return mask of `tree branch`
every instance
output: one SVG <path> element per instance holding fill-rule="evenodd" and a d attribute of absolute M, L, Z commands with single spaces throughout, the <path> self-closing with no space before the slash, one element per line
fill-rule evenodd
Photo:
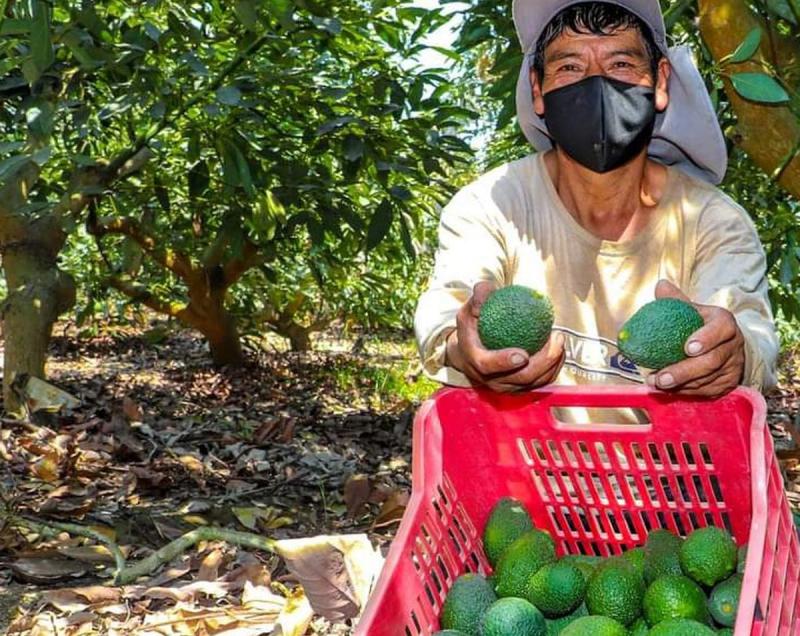
<path fill-rule="evenodd" d="M 140 302 L 151 309 L 159 313 L 181 319 L 180 318 L 187 310 L 187 305 L 178 303 L 170 303 L 159 299 L 150 291 L 144 287 L 118 276 L 111 276 L 106 279 L 108 284 L 135 301 Z"/>
<path fill-rule="evenodd" d="M 120 234 L 128 237 L 135 241 L 153 260 L 166 269 L 171 271 L 188 283 L 196 274 L 189 257 L 184 253 L 166 248 L 160 247 L 156 239 L 146 232 L 142 226 L 137 220 L 130 217 L 100 219 L 88 230 L 94 235 L 100 237 L 110 234 Z"/>
<path fill-rule="evenodd" d="M 240 257 L 229 260 L 224 266 L 224 284 L 226 289 L 236 283 L 246 271 L 268 261 L 267 257 L 261 253 L 260 248 L 251 241 L 246 239 L 244 248 Z"/>

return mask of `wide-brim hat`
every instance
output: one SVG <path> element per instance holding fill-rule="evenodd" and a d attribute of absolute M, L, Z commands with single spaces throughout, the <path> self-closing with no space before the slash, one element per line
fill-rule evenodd
<path fill-rule="evenodd" d="M 665 165 L 672 165 L 712 183 L 717 184 L 723 180 L 727 167 L 727 148 L 716 114 L 705 85 L 688 46 L 668 47 L 664 22 L 658 0 L 596 0 L 623 7 L 641 19 L 651 30 L 655 44 L 670 62 L 671 72 L 668 87 L 670 105 L 662 112 L 657 114 L 652 139 L 648 147 L 648 155 Z M 518 119 L 524 135 L 538 151 L 549 150 L 553 146 L 545 122 L 534 110 L 530 81 L 530 64 L 539 38 L 550 21 L 563 9 L 587 0 L 513 0 L 512 10 L 514 22 L 524 55 L 517 84 L 516 98 Z"/>

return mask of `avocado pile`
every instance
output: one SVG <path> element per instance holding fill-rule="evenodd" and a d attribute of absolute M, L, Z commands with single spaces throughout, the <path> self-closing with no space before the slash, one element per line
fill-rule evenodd
<path fill-rule="evenodd" d="M 651 532 L 644 545 L 610 558 L 576 555 L 557 558 L 554 541 L 546 531 L 536 529 L 524 505 L 512 498 L 503 498 L 496 503 L 485 526 L 483 536 L 485 552 L 495 572 L 489 578 L 471 572 L 458 578 L 445 599 L 440 618 L 441 628 L 434 636 L 698 636 L 733 633 L 745 559 L 727 531 L 712 526 L 696 530 L 684 539 L 662 529 Z"/>

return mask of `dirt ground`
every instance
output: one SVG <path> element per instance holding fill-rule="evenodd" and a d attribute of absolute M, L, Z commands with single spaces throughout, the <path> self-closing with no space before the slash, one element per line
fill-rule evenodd
<path fill-rule="evenodd" d="M 280 343 L 250 352 L 250 361 L 244 369 L 222 371 L 212 368 L 202 342 L 183 332 L 119 329 L 89 338 L 56 337 L 48 370 L 53 383 L 82 401 L 72 414 L 24 423 L 5 420 L 0 431 L 0 484 L 5 505 L 35 518 L 71 522 L 102 529 L 131 557 L 144 556 L 191 529 L 206 526 L 255 531 L 275 539 L 364 533 L 385 554 L 410 493 L 411 425 L 416 406 L 435 387 L 422 379 L 409 339 L 369 340 L 359 353 L 352 353 L 354 341 L 331 336 L 321 341 L 321 352 L 294 355 L 280 350 Z M 53 602 L 52 592 L 109 582 L 113 563 L 88 555 L 89 540 L 62 535 L 49 539 L 0 526 L 0 632 L 12 625 L 18 633 L 134 633 L 154 613 L 178 622 L 190 620 L 175 609 L 183 602 L 198 611 L 242 602 L 241 588 L 223 597 L 194 593 L 176 603 L 176 594 L 153 598 L 140 591 L 111 602 L 86 597 L 82 606 L 84 622 L 68 624 L 66 604 Z M 279 560 L 263 552 L 206 542 L 180 563 L 181 574 L 169 585 L 196 583 L 200 579 L 226 586 L 241 572 L 255 573 L 265 590 L 297 583 Z M 793 432 L 798 410 L 797 357 L 787 353 L 781 365 L 781 389 L 769 398 L 769 421 L 786 474 L 788 495 L 796 507 L 800 502 L 800 455 Z M 310 634 L 351 633 L 346 621 L 314 621 Z M 41 617 L 65 630 L 42 631 Z"/>

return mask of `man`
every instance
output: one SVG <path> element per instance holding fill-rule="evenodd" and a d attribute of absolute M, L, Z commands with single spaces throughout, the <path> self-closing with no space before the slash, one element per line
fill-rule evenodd
<path fill-rule="evenodd" d="M 518 118 L 526 136 L 539 152 L 491 171 L 458 192 L 442 213 L 434 273 L 417 306 L 415 328 L 426 372 L 438 381 L 459 385 L 483 385 L 497 391 L 523 391 L 554 382 L 563 384 L 645 382 L 657 389 L 710 398 L 721 396 L 743 383 L 763 390 L 774 385 L 778 344 L 767 295 L 764 252 L 748 214 L 714 186 L 724 175 L 727 159 L 724 141 L 703 82 L 686 49 L 668 49 L 658 0 L 616 0 L 605 2 L 577 2 L 566 0 L 514 0 L 514 20 L 525 54 L 517 95 Z M 617 330 L 640 306 L 656 297 L 680 297 L 695 303 L 706 324 L 687 341 L 686 360 L 646 376 L 616 351 Z M 480 306 L 492 289 L 509 284 L 527 285 L 548 295 L 554 303 L 556 326 L 543 350 L 532 355 L 517 349 L 490 351 L 481 346 L 476 327 Z"/>

